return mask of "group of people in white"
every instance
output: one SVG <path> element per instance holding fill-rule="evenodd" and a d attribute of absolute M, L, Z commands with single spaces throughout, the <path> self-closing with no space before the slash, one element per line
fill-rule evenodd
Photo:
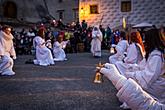
<path fill-rule="evenodd" d="M 44 37 L 44 29 L 40 28 L 42 29 L 39 29 L 38 34 L 33 40 L 33 45 L 36 51 L 35 53 L 36 59 L 34 60 L 34 64 L 45 66 L 51 65 L 55 64 L 55 61 L 62 61 L 67 60 L 66 57 L 66 55 L 64 49 L 66 46 L 68 42 L 69 41 L 65 41 L 59 42 L 57 40 L 54 42 L 52 52 L 51 51 L 48 47 L 47 45 L 52 44 L 48 41 L 45 42 Z M 15 73 L 12 68 L 13 68 L 13 59 L 16 59 L 16 54 L 13 43 L 13 38 L 14 38 L 12 34 L 11 33 L 11 28 L 12 27 L 4 25 L 6 26 L 3 26 L 1 31 L 0 32 L 0 74 L 3 75 L 14 75 Z"/>
<path fill-rule="evenodd" d="M 106 63 L 103 68 L 100 68 L 100 72 L 103 74 L 111 81 L 118 91 L 117 96 L 122 103 L 121 108 L 130 108 L 133 110 L 165 110 L 165 64 L 163 54 L 165 48 L 164 41 L 164 34 L 161 34 L 158 29 L 149 29 L 145 34 L 145 45 L 144 45 L 141 37 L 138 31 L 130 33 L 130 42 L 126 41 L 126 36 L 124 32 L 121 32 L 121 39 L 115 47 L 116 51 L 117 52 L 109 57 L 109 63 Z M 34 60 L 34 64 L 45 66 L 51 65 L 55 64 L 55 61 L 62 61 L 66 60 L 66 55 L 64 49 L 69 41 L 60 42 L 55 39 L 52 52 L 46 45 L 49 45 L 50 42 L 44 40 L 44 29 L 40 28 L 38 34 L 33 40 L 33 45 L 36 50 L 36 59 Z M 13 65 L 13 59 L 16 59 L 16 55 L 12 41 L 13 37 L 11 33 L 11 28 L 5 25 L 0 32 L 0 71 L 1 75 L 13 75 L 15 74 L 12 69 Z M 101 43 L 103 36 L 99 28 L 100 27 L 94 27 L 92 33 L 91 50 L 93 57 L 101 57 Z"/>
<path fill-rule="evenodd" d="M 124 109 L 126 109 L 130 108 L 133 110 L 165 110 L 165 70 L 164 51 L 165 47 L 164 43 L 165 41 L 161 39 L 165 39 L 164 32 L 163 34 L 157 29 L 151 29 L 145 32 L 145 41 L 144 45 L 143 42 L 139 32 L 137 31 L 131 33 L 130 36 L 130 40 L 129 44 L 128 41 L 124 39 L 126 37 L 124 33 L 121 33 L 121 39 L 115 47 L 116 51 L 116 53 L 115 54 L 110 56 L 109 59 L 109 63 L 106 63 L 103 68 L 100 68 L 100 72 L 103 74 L 111 81 L 118 91 L 117 96 L 122 103 L 123 101 L 123 103 L 120 107 Z"/>
<path fill-rule="evenodd" d="M 44 29 L 42 28 L 40 29 L 39 29 L 38 33 L 38 37 L 37 35 L 33 40 L 33 45 L 36 51 L 35 54 L 36 52 L 36 59 L 34 60 L 34 64 L 43 65 L 41 66 L 46 66 L 55 64 L 55 61 L 62 61 L 67 60 L 66 57 L 66 55 L 64 49 L 66 46 L 68 42 L 69 41 L 62 41 L 60 42 L 56 40 L 56 38 L 54 38 L 55 40 L 53 46 L 53 56 L 51 50 L 47 47 L 51 47 L 51 41 L 47 40 L 49 41 L 45 41 L 44 38 L 45 34 L 44 36 Z"/>

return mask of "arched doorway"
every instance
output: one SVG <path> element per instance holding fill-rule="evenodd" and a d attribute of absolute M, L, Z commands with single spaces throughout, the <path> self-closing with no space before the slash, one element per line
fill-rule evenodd
<path fill-rule="evenodd" d="M 3 13 L 4 17 L 11 18 L 16 18 L 17 16 L 17 7 L 15 3 L 11 1 L 8 1 L 4 3 L 3 8 Z"/>

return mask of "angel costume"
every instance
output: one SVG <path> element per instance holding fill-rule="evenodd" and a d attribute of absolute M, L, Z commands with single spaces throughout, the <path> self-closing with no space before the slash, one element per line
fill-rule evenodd
<path fill-rule="evenodd" d="M 91 51 L 94 57 L 101 57 L 101 44 L 103 36 L 102 33 L 98 27 L 94 27 L 94 28 L 92 32 L 92 36 L 91 47 Z"/>
<path fill-rule="evenodd" d="M 51 49 L 48 49 L 45 45 L 45 40 L 40 37 L 41 36 L 36 36 L 33 40 L 33 45 L 35 49 L 36 47 L 36 60 L 34 60 L 34 64 L 42 65 L 43 66 L 47 66 L 53 64 L 54 64 L 54 62 L 52 54 L 50 50 Z"/>
<path fill-rule="evenodd" d="M 15 73 L 15 71 L 14 73 L 12 69 L 13 67 L 13 59 L 16 59 L 16 54 L 13 44 L 13 35 L 11 34 L 9 35 L 2 31 L 0 31 L 0 74 L 3 75 L 14 75 Z"/>
<path fill-rule="evenodd" d="M 57 41 L 55 41 L 53 45 L 53 49 L 54 59 L 56 61 L 62 61 L 67 60 L 66 57 L 66 55 L 64 49 L 66 46 L 68 41 L 63 41 L 60 43 Z"/>

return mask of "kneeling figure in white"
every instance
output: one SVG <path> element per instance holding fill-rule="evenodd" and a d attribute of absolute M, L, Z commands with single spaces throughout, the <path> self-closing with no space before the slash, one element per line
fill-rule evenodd
<path fill-rule="evenodd" d="M 12 69 L 13 67 L 13 59 L 16 59 L 16 55 L 15 50 L 14 48 L 12 38 L 13 40 L 13 35 L 9 32 L 11 32 L 11 28 L 7 26 L 5 26 L 2 29 L 1 33 L 0 31 L 0 74 L 3 75 L 14 75 L 15 73 L 15 71 L 14 73 Z"/>
<path fill-rule="evenodd" d="M 60 43 L 57 41 L 55 41 L 53 45 L 53 51 L 54 57 L 54 61 L 62 61 L 67 60 L 66 57 L 66 55 L 64 49 L 66 46 L 68 42 L 69 41 L 63 41 Z"/>
<path fill-rule="evenodd" d="M 101 68 L 100 72 L 102 73 L 111 81 L 118 91 L 117 96 L 118 97 L 120 101 L 124 102 L 133 110 L 165 110 L 165 104 L 160 102 L 157 100 L 156 100 L 149 94 L 140 87 L 142 86 L 138 86 L 140 85 L 132 79 L 130 78 L 127 79 L 125 76 L 121 75 L 114 64 L 110 64 L 106 63 L 105 66 L 105 68 Z"/>
<path fill-rule="evenodd" d="M 43 40 L 40 36 L 36 36 L 33 41 L 33 44 L 36 49 L 36 60 L 34 60 L 34 64 L 42 65 L 43 66 L 47 66 L 51 64 L 54 64 L 54 62 L 52 54 L 50 50 L 51 49 L 48 49 L 45 45 L 45 43 L 44 38 Z"/>

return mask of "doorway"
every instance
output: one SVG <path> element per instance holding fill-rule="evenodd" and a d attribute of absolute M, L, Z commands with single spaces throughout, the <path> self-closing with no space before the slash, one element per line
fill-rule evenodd
<path fill-rule="evenodd" d="M 16 18 L 17 16 L 17 7 L 15 3 L 14 2 L 8 1 L 9 2 L 5 2 L 3 6 L 3 13 L 4 17 L 9 18 Z"/>

